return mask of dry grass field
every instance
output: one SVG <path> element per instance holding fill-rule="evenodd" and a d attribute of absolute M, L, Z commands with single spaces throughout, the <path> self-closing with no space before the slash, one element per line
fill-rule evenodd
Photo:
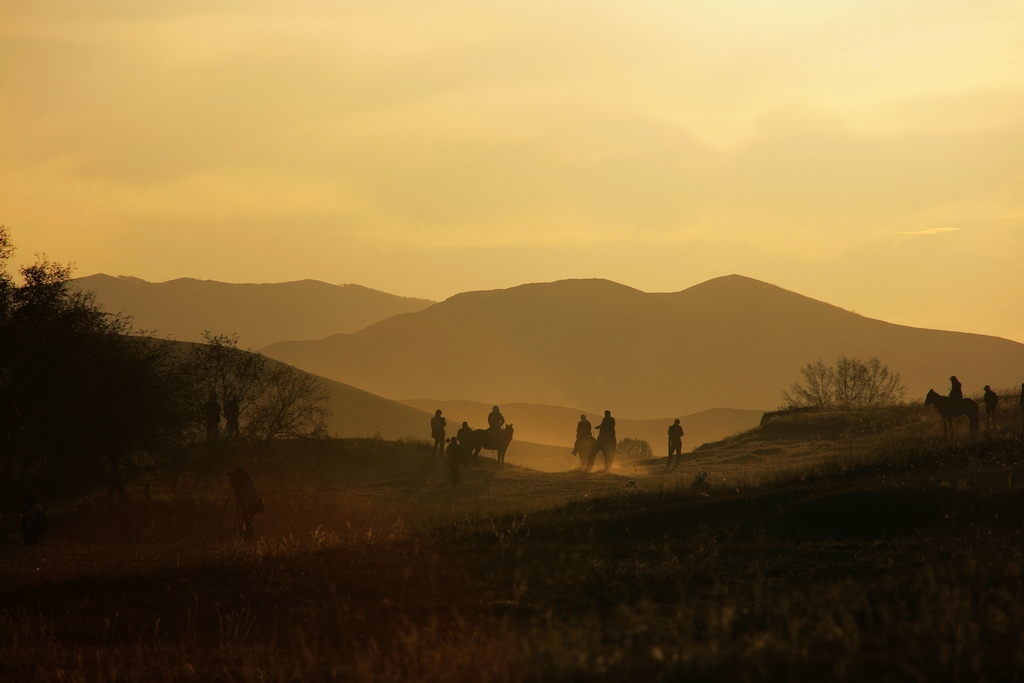
<path fill-rule="evenodd" d="M 0 540 L 0 681 L 288 681 L 811 680 L 1015 681 L 1024 678 L 1024 474 L 1020 417 L 1008 407 L 994 430 L 945 441 L 937 416 L 915 405 L 885 412 L 777 415 L 759 428 L 687 454 L 680 468 L 666 474 L 663 458 L 603 472 L 544 472 L 514 467 L 497 472 L 493 459 L 465 472 L 456 490 L 425 443 L 345 439 L 282 447 L 256 460 L 243 453 L 199 454 L 161 470 L 140 473 L 133 486 L 132 541 L 125 541 L 124 509 L 103 492 L 83 488 L 38 492 L 49 514 L 49 527 L 38 547 L 25 547 L 13 529 L 14 498 L 3 509 L 8 536 Z M 267 506 L 256 518 L 257 540 L 237 540 L 224 472 L 241 463 L 251 469 Z M 697 471 L 710 471 L 710 488 L 699 492 L 689 485 Z"/>

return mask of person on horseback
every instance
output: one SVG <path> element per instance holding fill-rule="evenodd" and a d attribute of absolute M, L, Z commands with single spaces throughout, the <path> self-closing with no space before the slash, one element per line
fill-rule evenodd
<path fill-rule="evenodd" d="M 500 411 L 498 405 L 493 405 L 491 413 L 489 413 L 487 418 L 489 429 L 493 431 L 499 431 L 505 426 L 505 420 Z"/>
<path fill-rule="evenodd" d="M 603 420 L 598 426 L 599 434 L 596 440 L 597 450 L 603 453 L 605 458 L 605 471 L 609 470 L 612 463 L 617 446 L 617 440 L 615 430 L 615 421 L 609 410 L 605 410 Z"/>
<path fill-rule="evenodd" d="M 442 414 L 441 410 L 437 409 L 434 416 L 430 419 L 431 435 L 434 440 L 434 442 L 430 456 L 432 459 L 435 455 L 440 456 L 444 455 L 445 447 L 445 433 L 446 421 Z"/>
<path fill-rule="evenodd" d="M 592 426 L 585 414 L 581 414 L 579 423 L 577 424 L 576 431 L 576 438 L 572 453 L 575 457 L 578 453 L 581 440 L 592 436 Z"/>
<path fill-rule="evenodd" d="M 599 445 L 610 444 L 613 450 L 617 442 L 615 430 L 615 420 L 611 415 L 610 410 L 605 410 L 603 420 L 598 426 L 599 434 L 597 438 Z"/>
<path fill-rule="evenodd" d="M 956 376 L 950 376 L 951 388 L 949 394 L 949 400 L 954 401 L 961 402 L 964 398 L 962 390 L 962 386 Z"/>

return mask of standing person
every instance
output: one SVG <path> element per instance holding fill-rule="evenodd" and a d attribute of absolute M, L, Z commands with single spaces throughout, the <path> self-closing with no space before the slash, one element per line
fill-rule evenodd
<path fill-rule="evenodd" d="M 465 450 L 468 440 L 472 439 L 473 431 L 469 426 L 468 422 L 464 421 L 461 426 L 456 435 L 460 445 Z"/>
<path fill-rule="evenodd" d="M 446 421 L 442 414 L 441 410 L 437 409 L 430 421 L 431 435 L 434 441 L 430 457 L 440 456 L 444 455 L 445 449 L 445 435 Z"/>
<path fill-rule="evenodd" d="M 240 410 L 239 399 L 236 395 L 232 395 L 225 400 L 223 411 L 226 422 L 226 432 L 225 437 L 228 443 L 240 438 L 240 429 L 239 422 Z"/>
<path fill-rule="evenodd" d="M 998 395 L 993 391 L 991 389 L 989 385 L 985 385 L 983 398 L 984 402 L 986 417 L 986 431 L 990 431 L 995 415 L 999 400 Z"/>
<path fill-rule="evenodd" d="M 250 539 L 255 537 L 254 526 L 254 515 L 264 509 L 264 501 L 257 491 L 252 477 L 244 467 L 239 467 L 228 474 L 236 502 L 236 512 L 239 524 L 239 531 L 242 536 Z"/>
<path fill-rule="evenodd" d="M 505 420 L 497 405 L 494 405 L 491 412 L 487 417 L 489 429 L 493 431 L 499 431 L 505 426 Z"/>
<path fill-rule="evenodd" d="M 585 414 L 581 414 L 576 429 L 576 437 L 572 454 L 577 456 L 581 440 L 592 436 L 592 426 Z"/>
<path fill-rule="evenodd" d="M 681 461 L 682 437 L 684 433 L 678 417 L 668 429 L 668 444 L 669 452 L 666 470 L 670 469 L 672 462 L 672 457 L 675 453 L 677 457 L 676 462 L 677 467 Z"/>
<path fill-rule="evenodd" d="M 219 437 L 219 428 L 222 409 L 217 399 L 216 392 L 211 390 L 208 400 L 204 406 L 204 413 L 207 438 L 207 443 L 213 443 L 217 441 Z"/>
<path fill-rule="evenodd" d="M 963 400 L 962 386 L 956 376 L 950 376 L 951 388 L 949 394 L 949 399 L 954 402 L 954 405 L 959 405 Z"/>
<path fill-rule="evenodd" d="M 460 487 L 460 467 L 463 455 L 463 449 L 457 437 L 452 437 L 449 441 L 446 451 L 447 461 L 450 471 L 450 480 L 453 486 Z"/>
<path fill-rule="evenodd" d="M 20 525 L 25 545 L 32 546 L 37 545 L 39 537 L 45 530 L 46 526 L 46 517 L 38 501 L 32 493 L 26 493 L 23 497 L 25 508 L 21 515 Z"/>

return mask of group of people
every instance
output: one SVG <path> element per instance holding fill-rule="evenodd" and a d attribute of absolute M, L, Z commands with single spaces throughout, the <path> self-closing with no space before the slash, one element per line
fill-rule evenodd
<path fill-rule="evenodd" d="M 1000 400 L 998 394 L 991 389 L 990 385 L 985 385 L 983 389 L 983 403 L 985 411 L 985 416 L 986 430 L 991 430 L 996 419 L 997 410 Z M 948 397 L 952 401 L 958 401 L 962 402 L 964 399 L 962 384 L 955 375 L 950 377 L 951 387 Z M 1022 385 L 1019 401 L 1020 410 L 1024 417 L 1024 383 Z"/>
<path fill-rule="evenodd" d="M 240 408 L 239 398 L 233 395 L 226 397 L 222 408 L 215 391 L 211 391 L 209 397 L 204 406 L 204 419 L 208 443 L 216 443 L 220 438 L 220 426 L 222 413 L 226 422 L 225 439 L 230 442 L 237 440 L 240 436 L 240 428 L 239 424 Z"/>
<path fill-rule="evenodd" d="M 597 428 L 600 434 L 596 437 L 597 449 L 602 452 L 614 453 L 617 447 L 617 438 L 615 428 L 615 420 L 612 416 L 610 410 L 605 410 L 603 419 Z M 675 466 L 678 466 L 682 458 L 682 439 L 684 432 L 678 417 L 668 429 L 668 459 L 666 469 L 671 469 L 673 465 L 673 456 L 675 456 Z M 572 455 L 578 455 L 582 444 L 593 437 L 593 430 L 592 425 L 585 414 L 581 414 L 576 429 L 576 435 Z"/>
<path fill-rule="evenodd" d="M 618 445 L 615 429 L 615 420 L 607 409 L 601 423 L 597 428 L 599 433 L 596 439 L 593 435 L 590 422 L 582 413 L 576 431 L 576 439 L 572 453 L 580 457 L 580 467 L 588 472 L 592 468 L 599 452 L 603 454 L 606 472 L 610 468 L 613 462 Z"/>
<path fill-rule="evenodd" d="M 603 419 L 597 427 L 599 433 L 596 439 L 599 449 L 605 452 L 614 452 L 617 446 L 617 438 L 615 428 L 615 420 L 612 416 L 610 410 L 605 410 Z M 593 430 L 592 425 L 585 414 L 581 414 L 576 429 L 576 438 L 572 454 L 577 455 L 583 442 L 593 437 Z"/>
<path fill-rule="evenodd" d="M 467 421 L 463 421 L 461 426 L 456 435 L 446 439 L 446 430 L 447 422 L 441 409 L 437 409 L 430 422 L 432 442 L 431 458 L 446 455 L 446 461 L 450 469 L 450 478 L 453 485 L 458 486 L 460 482 L 460 468 L 467 451 L 467 444 L 471 441 L 474 430 L 469 426 Z M 506 423 L 498 405 L 494 405 L 487 417 L 488 431 L 499 432 L 504 429 Z"/>

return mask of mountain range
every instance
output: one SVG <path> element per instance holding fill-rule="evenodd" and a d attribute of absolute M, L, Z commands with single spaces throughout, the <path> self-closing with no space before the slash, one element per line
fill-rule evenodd
<path fill-rule="evenodd" d="M 428 300 L 402 297 L 353 284 L 335 285 L 313 280 L 262 284 L 238 284 L 182 278 L 160 283 L 154 283 L 132 277 L 98 274 L 72 280 L 80 289 L 93 292 L 97 303 L 109 312 L 130 315 L 136 327 L 159 336 L 169 336 L 180 341 L 201 341 L 203 332 L 208 330 L 214 334 L 237 334 L 240 348 L 259 348 L 275 342 L 290 340 L 319 339 L 335 333 L 350 333 L 397 314 L 422 310 L 434 303 Z"/>
<path fill-rule="evenodd" d="M 929 388 L 947 391 L 949 375 L 957 374 L 967 395 L 979 392 L 985 383 L 997 388 L 1018 386 L 1024 377 L 1024 344 L 984 335 L 907 327 L 872 319 L 748 277 L 734 275 L 714 279 L 675 293 L 647 293 L 602 279 L 527 284 L 507 289 L 465 292 L 423 309 L 388 318 L 357 331 L 316 340 L 274 343 L 262 352 L 306 370 L 386 397 L 432 397 L 444 400 L 577 406 L 594 415 L 609 409 L 619 418 L 693 414 L 711 408 L 772 409 L 779 404 L 781 391 L 800 378 L 801 367 L 820 358 L 830 362 L 841 354 L 866 359 L 875 355 L 903 377 L 910 400 L 922 399 Z"/>

